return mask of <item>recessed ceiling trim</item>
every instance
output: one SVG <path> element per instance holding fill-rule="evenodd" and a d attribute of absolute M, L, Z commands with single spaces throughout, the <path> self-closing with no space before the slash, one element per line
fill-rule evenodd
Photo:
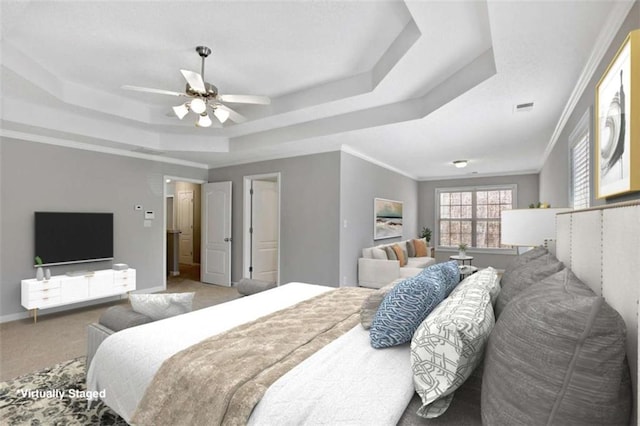
<path fill-rule="evenodd" d="M 595 73 L 599 65 L 635 2 L 615 2 L 607 20 L 603 25 L 590 56 L 581 73 L 556 125 L 551 137 L 543 154 L 541 164 L 537 171 L 539 173 L 544 166 L 551 152 L 557 143 L 566 124 Z"/>
<path fill-rule="evenodd" d="M 339 150 L 343 152 L 354 156 L 373 164 L 409 178 L 413 180 L 417 180 L 417 177 L 395 167 L 389 165 L 385 163 L 367 155 L 355 149 L 348 145 L 343 144 Z"/>
<path fill-rule="evenodd" d="M 334 116 L 278 128 L 231 139 L 234 149 L 241 150 L 255 149 L 265 144 L 279 144 L 288 142 L 367 128 L 375 127 L 423 118 L 434 111 L 472 89 L 484 81 L 496 74 L 495 58 L 491 47 L 464 66 L 426 94 L 420 97 Z"/>
<path fill-rule="evenodd" d="M 208 170 L 209 166 L 205 164 L 172 158 L 119 149 L 84 143 L 46 136 L 14 131 L 0 128 L 0 136 L 10 138 L 70 148 L 122 156 L 178 165 L 191 167 Z"/>
<path fill-rule="evenodd" d="M 519 171 L 515 172 L 497 173 L 472 173 L 464 172 L 464 174 L 449 175 L 428 177 L 420 177 L 416 180 L 422 182 L 448 180 L 474 179 L 482 177 L 492 177 L 513 176 L 528 175 L 533 174 L 537 174 L 539 171 L 532 169 L 531 170 Z"/>

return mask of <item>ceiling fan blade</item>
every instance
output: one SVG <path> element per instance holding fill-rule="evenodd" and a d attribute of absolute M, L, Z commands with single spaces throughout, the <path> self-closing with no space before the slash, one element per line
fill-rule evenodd
<path fill-rule="evenodd" d="M 229 119 L 230 119 L 236 123 L 241 123 L 246 122 L 247 118 L 228 107 L 224 105 L 220 104 L 216 104 L 214 108 L 220 109 L 229 113 Z"/>
<path fill-rule="evenodd" d="M 185 94 L 183 93 L 172 91 L 165 90 L 161 89 L 157 89 L 141 87 L 135 86 L 125 85 L 120 87 L 123 89 L 135 91 L 167 95 L 176 96 L 185 96 Z"/>
<path fill-rule="evenodd" d="M 256 104 L 267 105 L 271 103 L 270 98 L 265 96 L 249 95 L 218 95 L 217 97 L 219 101 L 234 103 Z"/>
<path fill-rule="evenodd" d="M 200 74 L 192 71 L 186 70 L 180 70 L 182 74 L 191 88 L 197 92 L 202 94 L 206 94 L 206 89 L 204 81 Z"/>

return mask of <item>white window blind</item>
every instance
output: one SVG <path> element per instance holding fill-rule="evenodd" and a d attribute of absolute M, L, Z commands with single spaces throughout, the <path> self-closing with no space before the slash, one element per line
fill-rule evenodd
<path fill-rule="evenodd" d="M 586 135 L 571 147 L 571 197 L 572 207 L 576 209 L 589 207 L 590 201 L 590 190 L 589 181 L 590 169 L 589 164 L 590 160 L 589 151 L 589 137 Z"/>
<path fill-rule="evenodd" d="M 590 145 L 589 124 L 591 120 L 590 110 L 587 110 L 583 115 L 569 137 L 569 163 L 570 179 L 569 186 L 570 206 L 575 209 L 586 208 L 590 207 Z"/>

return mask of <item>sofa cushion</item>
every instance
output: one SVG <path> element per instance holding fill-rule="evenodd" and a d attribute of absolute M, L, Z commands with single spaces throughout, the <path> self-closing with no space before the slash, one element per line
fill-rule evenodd
<path fill-rule="evenodd" d="M 409 258 L 412 258 L 416 256 L 415 253 L 415 247 L 412 239 L 406 241 L 407 253 Z"/>
<path fill-rule="evenodd" d="M 585 425 L 606 424 L 629 424 L 631 405 L 630 377 L 625 352 L 625 324 L 619 314 L 600 297 L 595 295 L 569 271 L 566 269 L 523 291 L 507 305 L 493 330 L 487 347 L 481 398 L 483 424 L 531 425 L 536 424 Z"/>
<path fill-rule="evenodd" d="M 415 256 L 418 257 L 428 257 L 428 255 L 426 241 L 422 239 L 414 239 L 413 242 L 415 250 Z"/>
<path fill-rule="evenodd" d="M 546 254 L 521 265 L 515 269 L 514 268 L 508 276 L 503 276 L 501 280 L 502 289 L 496 302 L 495 309 L 496 317 L 499 317 L 502 311 L 511 300 L 521 292 L 530 286 L 556 273 L 564 268 L 564 264 L 560 262 L 551 254 Z"/>
<path fill-rule="evenodd" d="M 384 249 L 387 255 L 388 260 L 398 260 L 397 256 L 395 252 L 391 246 L 385 246 Z"/>
<path fill-rule="evenodd" d="M 422 399 L 423 406 L 416 413 L 422 417 L 431 418 L 438 417 L 446 411 L 453 397 L 453 392 L 460 387 L 480 363 L 487 340 L 494 324 L 494 316 L 489 286 L 479 285 L 477 280 L 465 280 L 441 303 L 427 317 L 416 330 L 411 343 L 411 362 L 415 389 Z M 487 277 L 492 274 L 486 273 Z"/>
<path fill-rule="evenodd" d="M 435 264 L 435 259 L 434 259 L 430 257 L 412 257 L 407 260 L 407 262 L 406 267 L 417 268 L 425 268 L 430 265 Z"/>
<path fill-rule="evenodd" d="M 384 260 L 388 260 L 387 254 L 385 250 L 381 248 L 375 247 L 371 249 L 371 254 L 373 259 Z"/>
<path fill-rule="evenodd" d="M 395 244 L 390 248 L 392 248 L 399 262 L 401 267 L 405 266 L 407 263 L 405 252 L 399 244 Z"/>
<path fill-rule="evenodd" d="M 453 289 L 459 283 L 459 273 L 457 262 L 451 261 L 430 266 L 417 275 L 401 282 L 386 295 L 374 317 L 370 331 L 371 345 L 375 348 L 383 348 L 405 343 L 410 341 L 415 331 L 426 317 Z"/>
<path fill-rule="evenodd" d="M 183 293 L 147 294 L 132 294 L 129 296 L 132 308 L 136 312 L 144 314 L 154 320 L 158 320 L 189 312 L 191 312 L 193 298 L 195 293 L 191 292 Z"/>

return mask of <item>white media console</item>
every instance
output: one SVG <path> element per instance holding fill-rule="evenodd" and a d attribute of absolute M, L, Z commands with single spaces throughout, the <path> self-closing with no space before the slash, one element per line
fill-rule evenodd
<path fill-rule="evenodd" d="M 21 281 L 21 294 L 22 306 L 30 310 L 35 322 L 37 321 L 37 310 L 72 304 L 102 298 L 124 294 L 136 289 L 136 270 L 131 268 L 124 270 L 115 270 L 111 269 L 94 271 L 78 276 L 69 276 L 65 275 L 53 276 L 48 280 L 27 279 Z"/>

